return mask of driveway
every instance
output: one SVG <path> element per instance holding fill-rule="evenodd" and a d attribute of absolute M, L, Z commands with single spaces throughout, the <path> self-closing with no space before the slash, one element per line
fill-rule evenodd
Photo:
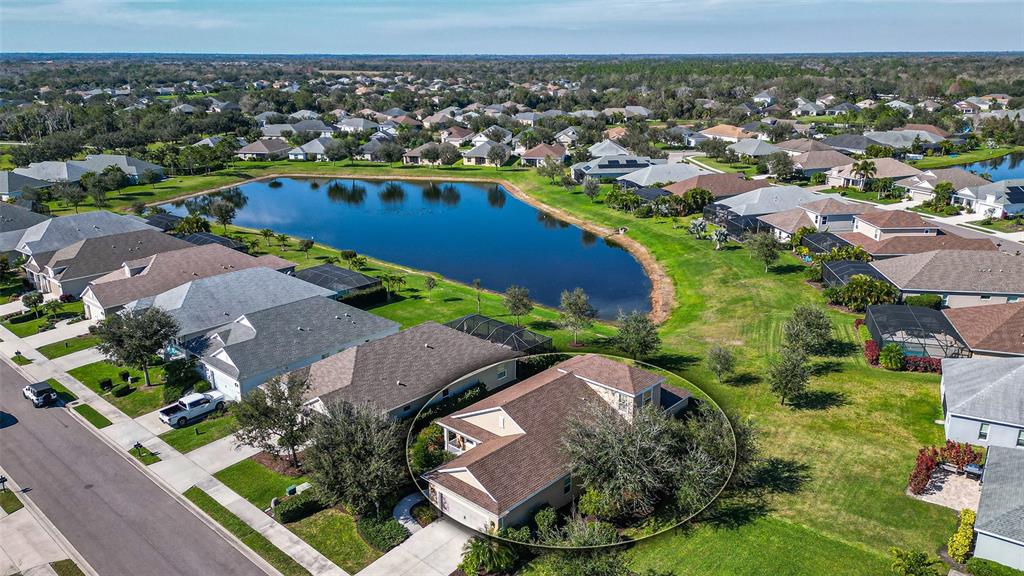
<path fill-rule="evenodd" d="M 25 489 L 32 500 L 100 575 L 165 576 L 207 574 L 234 576 L 264 574 L 258 567 L 129 462 L 92 433 L 62 408 L 35 409 L 21 397 L 20 390 L 27 382 L 5 362 L 0 362 L 0 408 L 4 419 L 0 427 L 0 465 Z"/>
<path fill-rule="evenodd" d="M 450 519 L 443 517 L 413 534 L 404 542 L 390 551 L 357 574 L 357 576 L 447 576 L 453 572 L 461 561 L 463 546 L 475 533 Z"/>

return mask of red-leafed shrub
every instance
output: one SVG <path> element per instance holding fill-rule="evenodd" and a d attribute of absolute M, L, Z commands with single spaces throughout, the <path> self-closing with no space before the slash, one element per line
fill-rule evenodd
<path fill-rule="evenodd" d="M 941 461 L 952 465 L 956 467 L 958 472 L 962 472 L 965 467 L 970 464 L 975 464 L 980 462 L 980 455 L 970 443 L 959 443 L 949 440 L 946 443 L 939 451 L 939 456 Z"/>
<path fill-rule="evenodd" d="M 877 342 L 874 339 L 865 341 L 864 346 L 864 354 L 866 359 L 870 365 L 877 366 L 879 362 L 880 350 Z"/>
<path fill-rule="evenodd" d="M 66 293 L 59 297 L 60 302 L 65 303 L 70 303 L 76 301 L 76 297 L 74 294 Z"/>
<path fill-rule="evenodd" d="M 864 319 L 860 318 L 856 318 L 854 322 L 854 324 L 855 330 L 859 330 L 860 326 L 864 324 Z"/>
<path fill-rule="evenodd" d="M 912 494 L 921 494 L 924 490 L 930 480 L 933 473 L 939 462 L 939 455 L 937 450 L 933 447 L 926 447 L 919 450 L 914 468 L 909 478 L 908 486 Z"/>
<path fill-rule="evenodd" d="M 904 365 L 906 371 L 917 372 L 941 373 L 941 359 L 937 358 L 907 356 Z"/>

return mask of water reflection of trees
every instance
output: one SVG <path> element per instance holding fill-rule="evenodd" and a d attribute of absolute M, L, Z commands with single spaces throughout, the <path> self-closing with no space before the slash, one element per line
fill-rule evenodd
<path fill-rule="evenodd" d="M 438 184 L 431 182 L 422 189 L 422 198 L 424 202 L 432 204 L 440 203 L 449 206 L 457 206 L 461 200 L 461 195 L 457 188 L 451 184 Z"/>
<path fill-rule="evenodd" d="M 582 230 L 581 241 L 583 246 L 589 247 L 595 245 L 599 237 L 595 234 L 585 229 Z"/>
<path fill-rule="evenodd" d="M 543 211 L 539 210 L 537 212 L 537 221 L 541 223 L 546 229 L 562 229 L 567 228 L 571 225 Z"/>
<path fill-rule="evenodd" d="M 488 188 L 487 195 L 488 204 L 493 208 L 502 209 L 506 202 L 506 194 L 500 187 L 495 185 Z"/>
<path fill-rule="evenodd" d="M 386 204 L 399 204 L 405 201 L 405 190 L 402 185 L 394 182 L 389 182 L 379 191 L 378 196 L 381 201 Z"/>
<path fill-rule="evenodd" d="M 354 182 L 347 184 L 343 182 L 332 182 L 327 189 L 327 196 L 330 201 L 337 203 L 342 203 L 351 206 L 357 206 L 364 203 L 367 192 L 365 186 Z"/>
<path fill-rule="evenodd" d="M 218 201 L 223 201 L 229 203 L 238 211 L 242 210 L 248 203 L 248 198 L 243 191 L 239 187 L 235 186 L 218 191 L 172 203 L 172 205 L 179 208 L 183 206 L 190 215 L 211 216 L 211 206 Z"/>

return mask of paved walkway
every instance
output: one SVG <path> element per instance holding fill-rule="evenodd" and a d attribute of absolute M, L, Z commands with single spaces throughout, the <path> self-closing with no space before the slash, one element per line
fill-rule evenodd
<path fill-rule="evenodd" d="M 58 342 L 87 334 L 90 326 L 94 325 L 99 321 L 95 319 L 91 319 L 70 323 L 67 319 L 57 323 L 54 329 L 41 332 L 23 339 L 28 344 L 34 348 L 38 348 L 45 345 Z"/>
<path fill-rule="evenodd" d="M 224 469 L 250 457 L 260 452 L 258 448 L 238 443 L 234 435 L 229 435 L 192 451 L 188 453 L 189 459 L 196 465 L 211 475 Z"/>
<path fill-rule="evenodd" d="M 393 517 L 400 523 L 408 529 L 412 535 L 422 529 L 422 528 L 412 515 L 411 510 L 414 506 L 425 499 L 422 493 L 417 491 L 402 498 L 395 506 L 393 510 Z"/>
<path fill-rule="evenodd" d="M 16 574 L 54 574 L 49 566 L 50 562 L 66 559 L 67 555 L 36 519 L 28 508 L 21 508 L 8 516 L 0 509 L 0 575 L 5 576 Z"/>
<path fill-rule="evenodd" d="M 358 573 L 358 576 L 449 576 L 458 566 L 461 560 L 463 547 L 473 534 L 473 532 L 445 516 L 418 531 L 397 547 L 393 549 Z"/>

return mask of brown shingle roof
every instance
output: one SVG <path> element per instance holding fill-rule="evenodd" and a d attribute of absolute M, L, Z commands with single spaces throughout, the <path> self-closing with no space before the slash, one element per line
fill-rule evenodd
<path fill-rule="evenodd" d="M 947 139 L 951 134 L 949 132 L 931 124 L 907 124 L 902 127 L 894 130 L 916 130 L 928 132 Z"/>
<path fill-rule="evenodd" d="M 150 229 L 81 240 L 54 252 L 44 265 L 57 269 L 64 268 L 55 274 L 58 279 L 65 280 L 94 277 L 108 273 L 120 267 L 124 262 L 190 246 L 189 243 L 156 230 Z"/>
<path fill-rule="evenodd" d="M 764 187 L 765 181 L 748 180 L 737 174 L 731 173 L 723 173 L 719 174 L 707 174 L 695 176 L 675 183 L 664 188 L 671 193 L 680 196 L 691 189 L 698 188 L 708 190 L 716 200 L 740 194 Z"/>
<path fill-rule="evenodd" d="M 872 265 L 903 291 L 952 292 L 979 294 L 1006 294 L 1015 295 L 1024 294 L 1024 258 L 995 251 L 940 250 L 910 255 L 872 262 Z"/>
<path fill-rule="evenodd" d="M 522 158 L 533 158 L 542 159 L 547 157 L 551 157 L 557 160 L 564 158 L 566 152 L 564 146 L 559 145 L 557 144 L 553 145 L 542 143 L 526 151 L 522 156 Z"/>
<path fill-rule="evenodd" d="M 878 210 L 861 214 L 857 218 L 877 228 L 886 229 L 897 229 L 937 228 L 937 225 L 931 224 L 919 215 L 913 212 L 898 210 Z"/>
<path fill-rule="evenodd" d="M 719 124 L 710 128 L 700 131 L 701 134 L 710 137 L 721 137 L 742 139 L 755 137 L 756 134 L 748 132 L 736 126 L 725 124 Z"/>
<path fill-rule="evenodd" d="M 798 207 L 780 212 L 759 216 L 759 220 L 773 227 L 789 234 L 793 234 L 802 227 L 807 227 L 814 228 L 814 223 L 802 208 Z"/>
<path fill-rule="evenodd" d="M 853 159 L 833 149 L 827 150 L 814 150 L 803 153 L 793 158 L 794 165 L 803 170 L 826 169 L 849 164 Z"/>
<path fill-rule="evenodd" d="M 944 168 L 927 170 L 921 174 L 899 180 L 894 183 L 899 186 L 911 187 L 922 182 L 927 182 L 934 186 L 941 182 L 948 182 L 952 185 L 954 190 L 959 190 L 968 187 L 989 185 L 989 181 L 971 172 L 958 168 Z"/>
<path fill-rule="evenodd" d="M 876 172 L 873 178 L 878 179 L 887 178 L 898 179 L 915 175 L 921 173 L 918 169 L 891 158 L 875 158 L 870 161 L 875 164 Z M 832 175 L 849 178 L 859 178 L 854 172 L 853 163 L 847 165 L 834 167 L 829 173 Z"/>
<path fill-rule="evenodd" d="M 1019 355 L 1024 355 L 1024 302 L 1011 303 L 949 309 L 943 312 L 960 335 L 972 350 Z"/>
<path fill-rule="evenodd" d="M 832 198 L 826 198 L 814 201 L 803 204 L 800 207 L 805 210 L 818 214 L 825 215 L 841 215 L 862 214 L 868 212 L 877 210 L 877 208 L 871 205 L 853 202 L 846 202 Z"/>
<path fill-rule="evenodd" d="M 879 241 L 857 232 L 847 232 L 836 234 L 841 238 L 864 249 L 867 253 L 875 257 L 888 256 L 900 256 L 912 254 L 917 254 L 939 250 L 995 251 L 999 249 L 993 242 L 985 238 L 968 238 L 950 234 L 942 234 L 933 236 L 917 235 L 895 236 Z"/>
<path fill-rule="evenodd" d="M 807 138 L 799 138 L 781 142 L 775 145 L 779 148 L 787 151 L 804 153 L 812 151 L 834 151 L 835 148 L 820 141 Z"/>

